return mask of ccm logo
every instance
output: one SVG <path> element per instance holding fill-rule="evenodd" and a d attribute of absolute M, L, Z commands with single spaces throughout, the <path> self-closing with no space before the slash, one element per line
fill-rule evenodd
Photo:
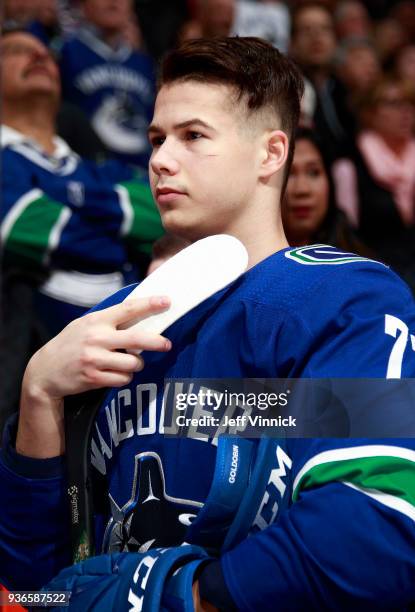
<path fill-rule="evenodd" d="M 231 467 L 228 481 L 231 485 L 235 483 L 238 465 L 239 449 L 237 445 L 233 445 L 232 448 L 232 456 Z"/>

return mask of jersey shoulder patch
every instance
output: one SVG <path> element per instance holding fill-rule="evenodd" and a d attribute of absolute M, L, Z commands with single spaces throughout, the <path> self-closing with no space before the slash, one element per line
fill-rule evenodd
<path fill-rule="evenodd" d="M 374 263 L 386 267 L 383 263 L 349 252 L 344 252 L 339 250 L 333 246 L 321 244 L 315 244 L 291 249 L 285 252 L 285 257 L 293 260 L 302 265 L 339 265 L 365 261 Z"/>

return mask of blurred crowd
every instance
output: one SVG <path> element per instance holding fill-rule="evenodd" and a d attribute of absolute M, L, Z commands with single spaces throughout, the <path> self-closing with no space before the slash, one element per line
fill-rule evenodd
<path fill-rule="evenodd" d="M 293 58 L 303 72 L 306 86 L 294 161 L 283 204 L 283 220 L 290 244 L 328 243 L 375 258 L 392 267 L 415 290 L 415 3 L 411 0 L 291 0 L 287 2 L 267 0 L 4 0 L 2 20 L 2 204 L 0 212 L 2 245 L 2 333 L 0 355 L 7 407 L 0 405 L 3 416 L 17 401 L 18 382 L 30 355 L 45 340 L 108 293 L 147 274 L 152 250 L 159 261 L 184 246 L 174 237 L 165 238 L 147 183 L 148 144 L 147 132 L 155 97 L 158 59 L 167 51 L 184 40 L 201 36 L 234 35 L 262 37 Z"/>

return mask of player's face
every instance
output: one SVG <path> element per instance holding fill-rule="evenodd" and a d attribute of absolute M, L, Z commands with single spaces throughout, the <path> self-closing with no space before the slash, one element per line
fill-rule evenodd
<path fill-rule="evenodd" d="M 236 102 L 232 91 L 228 86 L 189 81 L 170 84 L 162 87 L 157 97 L 154 116 L 149 132 L 152 151 L 150 162 L 150 176 L 152 191 L 166 230 L 191 240 L 217 233 L 229 233 L 242 236 L 249 224 L 251 232 L 255 230 L 255 208 L 253 204 L 258 175 L 260 135 L 246 127 L 247 119 L 243 103 Z"/>
<path fill-rule="evenodd" d="M 283 222 L 287 234 L 293 245 L 303 244 L 308 242 L 321 225 L 328 210 L 329 185 L 322 159 L 319 152 L 309 140 L 302 139 L 296 142 L 295 154 L 287 186 L 286 194 L 282 209 Z"/>
<path fill-rule="evenodd" d="M 35 37 L 29 34 L 17 32 L 5 36 L 1 42 L 2 66 L 2 92 L 5 101 L 11 101 L 25 99 L 30 103 L 30 96 L 37 92 L 58 99 L 60 91 L 60 80 L 57 66 L 48 49 Z"/>

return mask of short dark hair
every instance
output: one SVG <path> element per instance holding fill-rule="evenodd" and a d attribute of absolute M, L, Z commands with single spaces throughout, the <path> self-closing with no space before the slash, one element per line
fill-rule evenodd
<path fill-rule="evenodd" d="M 253 37 L 217 37 L 210 39 L 196 39 L 185 42 L 178 48 L 169 52 L 162 62 L 159 80 L 159 87 L 176 81 L 185 80 L 224 84 L 234 88 L 239 100 L 245 99 L 248 112 L 268 108 L 275 111 L 280 118 L 282 127 L 289 139 L 289 148 L 282 190 L 284 192 L 294 152 L 294 136 L 300 116 L 300 104 L 304 89 L 303 77 L 295 64 L 270 44 L 262 39 Z"/>

